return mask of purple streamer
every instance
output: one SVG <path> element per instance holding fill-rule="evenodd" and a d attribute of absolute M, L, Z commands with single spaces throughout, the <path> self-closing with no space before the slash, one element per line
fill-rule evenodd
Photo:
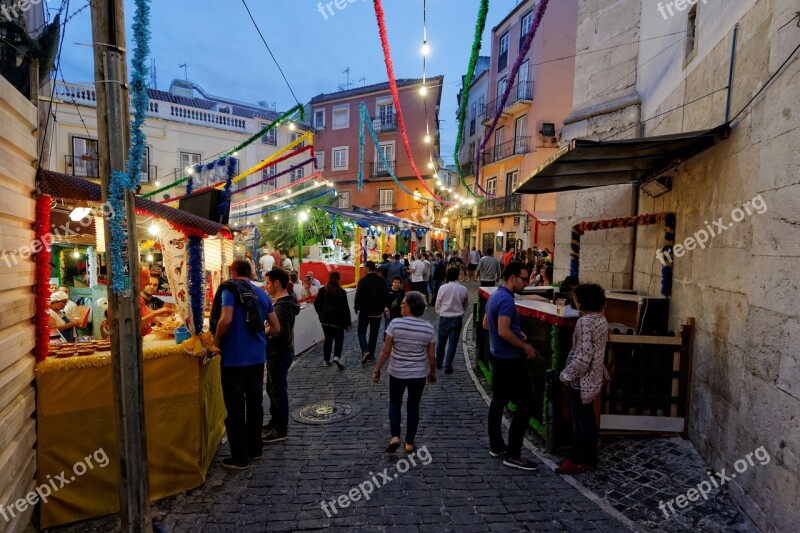
<path fill-rule="evenodd" d="M 518 57 L 513 66 L 506 85 L 502 99 L 498 105 L 496 114 L 494 118 L 491 126 L 485 134 L 484 138 L 476 150 L 476 157 L 475 161 L 476 169 L 476 183 L 480 176 L 481 162 L 480 155 L 486 147 L 491 136 L 495 131 L 500 118 L 514 87 L 518 73 L 531 47 L 534 38 L 545 13 L 549 0 L 542 0 L 537 10 L 533 23 L 524 40 Z"/>
<path fill-rule="evenodd" d="M 269 177 L 251 185 L 238 190 L 233 194 L 237 194 L 248 190 L 260 185 L 274 180 L 295 170 L 305 166 L 317 160 L 314 158 L 310 158 L 305 161 L 291 167 L 286 170 Z"/>

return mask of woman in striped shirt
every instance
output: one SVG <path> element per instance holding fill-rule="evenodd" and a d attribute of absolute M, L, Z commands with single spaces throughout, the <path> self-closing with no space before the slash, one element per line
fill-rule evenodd
<path fill-rule="evenodd" d="M 414 442 L 419 421 L 419 406 L 426 379 L 428 383 L 435 383 L 435 352 L 436 332 L 430 323 L 420 318 L 426 309 L 426 298 L 419 292 L 409 291 L 401 303 L 401 317 L 393 320 L 386 330 L 385 342 L 377 362 L 373 375 L 373 383 L 380 383 L 381 368 L 391 356 L 389 367 L 390 381 L 390 399 L 389 412 L 391 439 L 387 447 L 387 452 L 395 452 L 400 446 L 401 405 L 405 389 L 408 388 L 407 411 L 407 429 L 404 449 L 407 454 L 415 450 Z"/>

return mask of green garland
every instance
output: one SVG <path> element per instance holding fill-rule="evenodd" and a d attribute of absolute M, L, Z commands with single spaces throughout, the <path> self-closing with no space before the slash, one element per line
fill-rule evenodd
<path fill-rule="evenodd" d="M 278 119 L 244 141 L 239 145 L 231 149 L 220 156 L 219 160 L 223 160 L 227 157 L 245 148 L 291 118 L 294 114 L 299 113 L 300 122 L 305 120 L 305 110 L 303 106 L 299 104 L 285 113 Z M 185 176 L 166 186 L 141 196 L 144 198 L 149 198 L 183 183 L 189 179 L 189 176 Z"/>
<path fill-rule="evenodd" d="M 458 118 L 458 130 L 454 153 L 455 164 L 461 185 L 475 198 L 484 198 L 473 192 L 466 183 L 460 165 L 459 153 L 463 139 L 464 123 L 471 88 L 471 84 L 474 77 L 475 69 L 481 47 L 482 36 L 485 28 L 488 9 L 488 0 L 481 0 L 478 15 L 472 49 L 469 61 L 461 98 L 461 103 Z"/>

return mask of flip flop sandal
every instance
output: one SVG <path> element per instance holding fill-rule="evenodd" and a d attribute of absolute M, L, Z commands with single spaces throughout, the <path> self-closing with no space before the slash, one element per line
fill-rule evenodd
<path fill-rule="evenodd" d="M 387 445 L 386 450 L 386 452 L 391 453 L 395 453 L 399 448 L 401 444 L 400 440 L 397 442 L 391 442 Z"/>
<path fill-rule="evenodd" d="M 405 443 L 404 448 L 405 453 L 409 454 L 414 452 L 416 449 L 414 444 L 411 444 Z M 410 446 L 410 450 L 409 448 Z"/>

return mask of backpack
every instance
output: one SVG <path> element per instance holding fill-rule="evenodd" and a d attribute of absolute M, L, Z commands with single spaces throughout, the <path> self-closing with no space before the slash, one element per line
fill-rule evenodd
<path fill-rule="evenodd" d="M 265 323 L 267 318 L 263 313 L 256 290 L 249 282 L 241 280 L 231 279 L 221 284 L 215 296 L 210 321 L 211 332 L 216 331 L 216 327 L 221 313 L 221 299 L 222 289 L 227 289 L 232 291 L 237 301 L 245 310 L 245 318 L 246 324 L 249 330 L 254 333 L 264 332 L 265 328 Z"/>

